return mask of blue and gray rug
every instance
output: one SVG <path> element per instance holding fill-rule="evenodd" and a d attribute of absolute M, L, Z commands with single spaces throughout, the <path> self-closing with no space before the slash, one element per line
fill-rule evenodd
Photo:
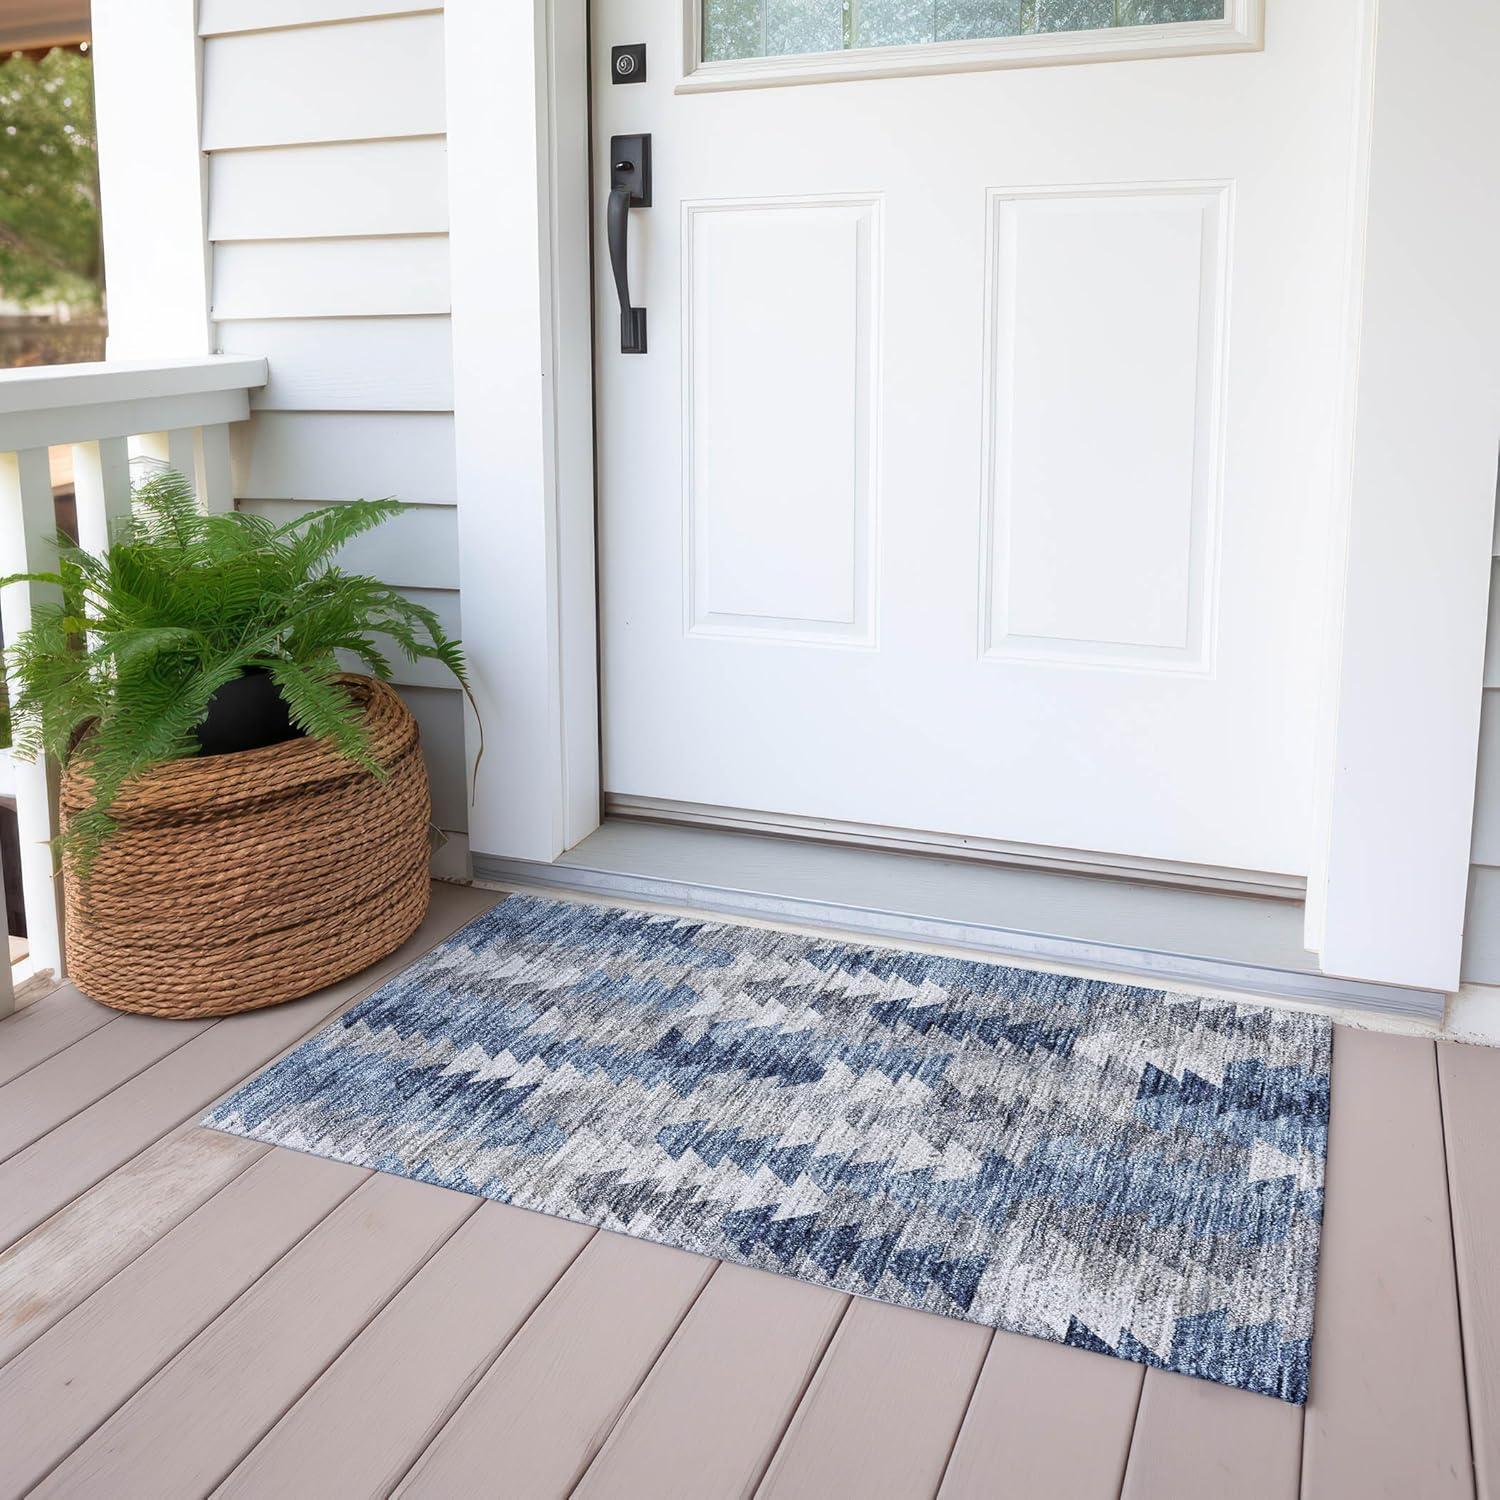
<path fill-rule="evenodd" d="M 218 1129 L 429 1182 L 925 1311 L 947 1314 L 1299 1402 L 1305 1400 L 1328 1118 L 1330 1027 L 1320 1018 L 1072 977 L 599 906 L 510 897 L 237 1091 L 205 1120 Z"/>

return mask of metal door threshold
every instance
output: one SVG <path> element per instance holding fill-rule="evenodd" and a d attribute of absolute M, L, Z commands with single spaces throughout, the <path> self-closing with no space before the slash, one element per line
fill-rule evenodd
<path fill-rule="evenodd" d="M 1210 891 L 709 828 L 612 819 L 551 864 L 473 853 L 475 879 L 676 905 L 710 913 L 862 934 L 883 943 L 937 943 L 1004 958 L 1128 973 L 1163 988 L 1201 987 L 1441 1021 L 1446 997 L 1442 993 L 1327 976 L 1302 946 L 1303 908 L 1284 899 Z"/>

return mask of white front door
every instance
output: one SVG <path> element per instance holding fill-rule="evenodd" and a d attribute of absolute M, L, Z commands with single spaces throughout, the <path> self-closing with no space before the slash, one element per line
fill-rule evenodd
<path fill-rule="evenodd" d="M 604 787 L 612 794 L 1169 861 L 1298 874 L 1308 871 L 1329 511 L 1348 253 L 1358 8 L 1344 0 L 1267 0 L 1264 50 L 699 91 L 683 83 L 684 0 L 594 0 L 598 447 Z M 605 229 L 612 135 L 651 134 L 653 203 L 629 213 L 630 300 L 646 309 L 646 353 L 625 353 Z M 829 7 L 821 0 L 710 0 L 707 49 L 714 56 L 838 46 L 838 26 L 790 36 Z M 881 35 L 876 0 L 834 5 L 848 42 L 923 39 L 909 30 Z M 611 47 L 646 43 L 647 81 L 611 83 Z M 999 31 L 1020 0 L 956 7 Z M 883 3 L 940 31 L 952 6 Z M 1207 12 L 1204 0 L 1151 0 L 1158 13 Z M 1138 0 L 1102 0 L 1105 12 L 1154 13 Z M 1032 21 L 1064 0 L 1024 0 Z M 1085 24 L 1099 0 L 1065 0 Z"/>

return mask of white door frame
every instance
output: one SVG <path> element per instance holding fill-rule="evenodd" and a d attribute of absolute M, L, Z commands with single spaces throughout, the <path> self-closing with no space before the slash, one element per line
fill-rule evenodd
<path fill-rule="evenodd" d="M 1363 234 L 1351 283 L 1344 522 L 1333 559 L 1336 617 L 1330 622 L 1322 819 L 1309 889 L 1308 944 L 1331 974 L 1456 991 L 1468 884 L 1500 433 L 1500 291 L 1494 275 L 1493 247 L 1500 232 L 1500 182 L 1491 148 L 1500 135 L 1500 14 L 1489 0 L 1379 0 L 1358 139 L 1362 164 Z"/>
<path fill-rule="evenodd" d="M 1345 460 L 1332 480 L 1341 512 L 1330 559 L 1335 600 L 1324 644 L 1329 682 L 1320 750 L 1324 789 L 1308 906 L 1308 940 L 1330 974 L 1432 989 L 1457 989 L 1468 873 L 1500 424 L 1500 293 L 1490 264 L 1500 225 L 1490 143 L 1500 137 L 1500 17 L 1489 0 L 1362 0 L 1368 19 L 1367 89 L 1352 131 L 1362 162 L 1350 258 Z M 551 861 L 597 827 L 599 816 L 597 627 L 595 617 L 586 0 L 533 0 L 527 6 L 448 0 L 446 19 L 455 385 L 463 625 L 486 735 L 471 808 L 470 847 L 495 856 Z"/>
<path fill-rule="evenodd" d="M 595 615 L 592 350 L 586 0 L 451 0 L 445 11 L 454 388 L 462 626 L 482 723 L 483 752 L 474 775 L 469 834 L 472 850 L 548 862 L 598 827 L 600 806 L 597 647 Z M 480 726 L 466 710 L 469 762 L 479 753 Z"/>

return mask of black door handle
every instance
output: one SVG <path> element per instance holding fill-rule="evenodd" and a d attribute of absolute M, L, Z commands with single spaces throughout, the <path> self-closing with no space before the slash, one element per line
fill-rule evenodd
<path fill-rule="evenodd" d="M 631 306 L 628 272 L 628 215 L 631 207 L 649 207 L 651 203 L 651 169 L 650 134 L 616 136 L 611 139 L 611 188 L 607 202 L 606 225 L 610 260 L 620 305 L 622 353 L 647 353 L 647 316 L 645 307 Z"/>
<path fill-rule="evenodd" d="M 631 194 L 628 188 L 611 189 L 607 207 L 607 233 L 611 265 L 619 299 L 621 319 L 621 353 L 646 353 L 646 308 L 631 306 L 628 279 L 627 248 L 627 226 Z"/>

